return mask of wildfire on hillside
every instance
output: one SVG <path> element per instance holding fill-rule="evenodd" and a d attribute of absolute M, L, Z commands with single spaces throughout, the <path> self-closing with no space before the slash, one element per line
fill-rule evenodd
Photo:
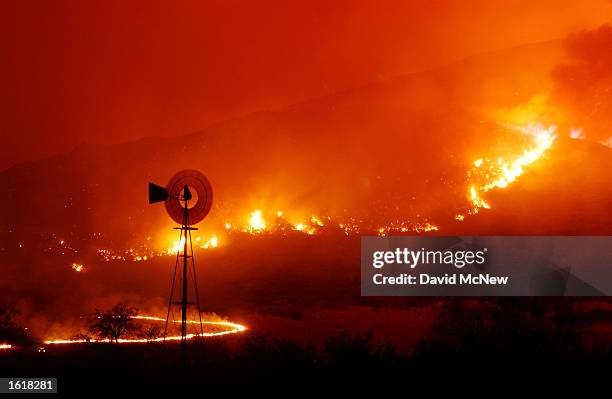
<path fill-rule="evenodd" d="M 194 249 L 213 250 L 245 235 L 259 236 L 264 235 L 300 235 L 313 236 L 333 231 L 350 236 L 365 234 L 384 236 L 395 234 L 437 234 L 441 231 L 438 223 L 418 215 L 411 220 L 398 218 L 381 225 L 374 222 L 367 222 L 359 218 L 332 216 L 310 210 L 267 209 L 263 207 L 249 210 L 234 210 L 235 217 L 209 223 L 206 227 L 193 233 L 192 242 Z M 513 144 L 493 148 L 474 160 L 466 171 L 465 194 L 464 205 L 454 210 L 454 217 L 452 221 L 440 220 L 442 224 L 452 222 L 457 223 L 492 207 L 486 194 L 494 190 L 503 190 L 518 180 L 531 165 L 540 160 L 554 144 L 557 137 L 555 125 L 545 127 L 540 124 L 517 125 L 499 122 L 499 125 L 512 136 Z M 98 256 L 107 262 L 146 262 L 156 257 L 175 256 L 183 249 L 185 242 L 184 236 L 180 239 L 169 229 L 164 229 L 163 234 L 132 241 L 130 247 L 121 249 L 114 245 L 100 246 L 96 251 Z M 82 272 L 86 270 L 78 255 L 79 250 L 64 238 L 56 238 L 56 253 L 71 256 L 73 260 L 70 267 L 77 272 Z M 93 233 L 96 240 L 102 239 L 100 233 Z"/>
<path fill-rule="evenodd" d="M 491 209 L 490 204 L 483 198 L 483 194 L 494 189 L 504 189 L 514 182 L 525 172 L 525 168 L 539 160 L 552 145 L 557 137 L 555 126 L 544 127 L 538 124 L 525 126 L 506 126 L 520 133 L 528 139 L 527 146 L 517 154 L 501 155 L 494 157 L 479 158 L 474 161 L 473 166 L 468 172 L 468 198 L 472 206 L 470 213 L 478 213 L 480 209 Z"/>

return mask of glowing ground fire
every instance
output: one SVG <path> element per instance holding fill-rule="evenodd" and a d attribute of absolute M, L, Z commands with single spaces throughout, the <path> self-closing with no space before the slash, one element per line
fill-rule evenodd
<path fill-rule="evenodd" d="M 259 208 L 234 212 L 237 216 L 223 220 L 208 234 L 194 237 L 194 246 L 201 249 L 210 250 L 224 245 L 241 234 L 257 235 L 268 234 L 295 234 L 316 235 L 326 230 L 338 229 L 348 236 L 373 233 L 382 236 L 394 234 L 426 234 L 440 231 L 438 225 L 424 217 L 418 216 L 413 220 L 396 220 L 381 224 L 368 224 L 361 220 L 351 217 L 339 219 L 331 216 L 310 211 L 297 210 L 299 216 L 286 209 L 268 209 L 263 206 Z M 555 126 L 545 127 L 539 124 L 523 125 L 499 124 L 507 130 L 519 134 L 519 140 L 513 142 L 513 150 L 505 148 L 501 151 L 494 150 L 487 156 L 479 157 L 472 162 L 467 171 L 465 206 L 455 210 L 454 221 L 462 222 L 469 216 L 491 208 L 491 204 L 485 194 L 494 190 L 503 190 L 515 182 L 532 164 L 541 159 L 553 145 L 557 137 Z M 176 255 L 183 248 L 184 240 L 163 239 L 154 244 L 150 236 L 135 246 L 121 250 L 102 248 L 97 250 L 98 255 L 106 261 L 147 261 L 157 257 Z M 62 238 L 59 246 L 62 254 L 78 252 Z M 70 265 L 75 272 L 86 272 L 87 268 L 78 261 Z"/>
<path fill-rule="evenodd" d="M 213 337 L 239 333 L 246 331 L 247 327 L 240 324 L 227 321 L 202 321 L 202 324 L 222 329 L 222 331 L 210 332 L 206 332 L 199 334 L 187 334 L 185 339 L 191 339 L 197 337 Z M 151 339 L 141 338 L 132 338 L 118 339 L 118 343 L 124 344 L 137 343 L 164 342 L 165 341 L 181 341 L 181 335 L 175 336 L 160 337 Z M 54 339 L 44 341 L 45 344 L 74 344 L 90 342 L 97 343 L 110 343 L 111 339 L 91 339 L 87 340 L 83 339 Z M 164 318 L 143 315 L 141 316 L 133 316 L 132 319 L 139 320 L 157 321 L 164 322 Z M 199 320 L 188 320 L 187 324 L 200 324 Z M 174 323 L 179 323 L 182 321 L 173 320 Z"/>

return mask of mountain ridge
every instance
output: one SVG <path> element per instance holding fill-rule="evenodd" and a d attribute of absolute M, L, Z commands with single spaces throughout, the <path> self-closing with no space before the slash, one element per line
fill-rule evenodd
<path fill-rule="evenodd" d="M 146 181 L 164 183 L 175 171 L 185 168 L 199 168 L 211 178 L 216 194 L 216 206 L 211 214 L 211 221 L 218 224 L 257 209 L 281 209 L 305 216 L 314 213 L 327 215 L 337 219 L 356 219 L 373 226 L 403 219 L 411 223 L 452 221 L 456 210 L 467 205 L 465 173 L 480 150 L 496 144 L 501 135 L 508 135 L 494 120 L 484 118 L 483 109 L 524 104 L 540 92 L 552 66 L 559 61 L 559 42 L 549 42 L 467 59 L 441 69 L 396 78 L 273 111 L 262 111 L 225 121 L 186 135 L 149 137 L 125 143 L 81 146 L 66 154 L 17 166 L 0 173 L 0 182 L 9 194 L 0 200 L 3 209 L 27 208 L 27 213 L 7 212 L 1 227 L 9 231 L 17 226 L 30 230 L 44 227 L 52 231 L 69 232 L 75 229 L 86 231 L 156 229 L 161 218 L 160 210 L 146 207 Z M 452 224 L 446 231 L 466 228 Z M 565 150 L 573 151 L 574 146 L 564 145 Z"/>

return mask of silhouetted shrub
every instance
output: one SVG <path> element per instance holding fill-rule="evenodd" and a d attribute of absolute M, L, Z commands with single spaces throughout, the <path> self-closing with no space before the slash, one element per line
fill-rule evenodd
<path fill-rule="evenodd" d="M 329 367 L 345 371 L 345 372 L 358 369 L 375 369 L 378 373 L 392 366 L 397 358 L 397 354 L 393 345 L 389 343 L 381 343 L 373 341 L 373 330 L 368 330 L 362 333 L 352 334 L 345 332 L 336 336 L 329 337 L 324 346 L 324 357 Z"/>
<path fill-rule="evenodd" d="M 554 361 L 556 359 L 574 359 L 585 355 L 585 349 L 581 342 L 582 330 L 589 324 L 577 322 L 569 304 L 563 301 L 549 302 L 539 301 L 528 298 L 501 298 L 495 300 L 451 299 L 443 303 L 430 333 L 418 346 L 415 352 L 415 359 L 436 358 L 458 359 L 462 358 L 501 359 L 507 360 L 522 359 Z"/>

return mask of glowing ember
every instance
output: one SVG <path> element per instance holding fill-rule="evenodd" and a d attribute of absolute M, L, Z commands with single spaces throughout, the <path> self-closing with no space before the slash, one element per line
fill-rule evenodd
<path fill-rule="evenodd" d="M 490 209 L 490 205 L 483 199 L 482 194 L 495 188 L 503 189 L 512 183 L 520 176 L 524 173 L 524 168 L 541 158 L 544 153 L 552 146 L 557 136 L 555 133 L 556 127 L 552 126 L 545 128 L 539 125 L 531 125 L 524 127 L 520 127 L 510 126 L 510 128 L 527 136 L 531 139 L 530 146 L 519 155 L 510 159 L 499 157 L 495 159 L 485 158 L 481 158 L 474 161 L 474 165 L 468 173 L 468 179 L 472 182 L 469 186 L 468 193 L 468 198 L 473 206 L 472 213 L 478 213 L 479 208 Z"/>
<path fill-rule="evenodd" d="M 213 326 L 223 329 L 222 331 L 212 332 L 207 332 L 196 334 L 187 334 L 185 339 L 191 339 L 195 337 L 210 337 L 234 334 L 246 331 L 247 327 L 243 325 L 226 321 L 202 321 L 202 325 Z M 124 344 L 135 343 L 164 342 L 164 340 L 171 341 L 180 341 L 182 336 L 167 336 L 166 338 L 162 337 L 150 339 L 143 338 L 123 339 L 119 339 L 118 343 Z M 111 339 L 89 339 L 91 340 L 79 339 L 72 340 L 66 339 L 55 339 L 53 340 L 46 340 L 44 344 L 70 344 L 91 342 L 98 343 L 110 343 Z M 132 319 L 155 321 L 163 322 L 166 319 L 158 317 L 142 315 L 143 316 L 133 316 Z M 200 324 L 200 320 L 188 320 L 187 323 L 192 324 Z M 180 321 L 173 320 L 174 323 L 180 323 Z"/>
<path fill-rule="evenodd" d="M 0 343 L 0 350 L 3 350 L 10 349 L 14 346 L 10 345 L 12 344 Z"/>
<path fill-rule="evenodd" d="M 341 223 L 340 225 L 339 223 L 339 228 L 343 230 L 346 236 L 347 235 L 348 236 L 352 234 L 359 234 L 360 230 L 358 225 L 354 223 Z"/>
<path fill-rule="evenodd" d="M 313 223 L 315 225 L 322 227 L 324 226 L 323 222 L 315 216 L 313 215 L 311 218 L 311 223 Z"/>
<path fill-rule="evenodd" d="M 76 263 L 72 263 L 72 269 L 77 272 L 80 272 L 84 270 L 84 268 L 83 264 Z"/>
<path fill-rule="evenodd" d="M 402 221 L 399 221 L 395 223 L 390 223 L 388 226 L 384 226 L 377 229 L 377 234 L 383 237 L 393 233 L 402 233 L 415 232 L 419 233 L 426 232 L 438 231 L 440 229 L 436 226 L 428 222 L 420 223 L 410 223 Z"/>
<path fill-rule="evenodd" d="M 432 224 L 428 223 L 423 223 L 425 224 L 420 224 L 415 226 L 414 229 L 415 232 L 425 232 L 438 231 L 439 229 L 438 227 Z"/>

